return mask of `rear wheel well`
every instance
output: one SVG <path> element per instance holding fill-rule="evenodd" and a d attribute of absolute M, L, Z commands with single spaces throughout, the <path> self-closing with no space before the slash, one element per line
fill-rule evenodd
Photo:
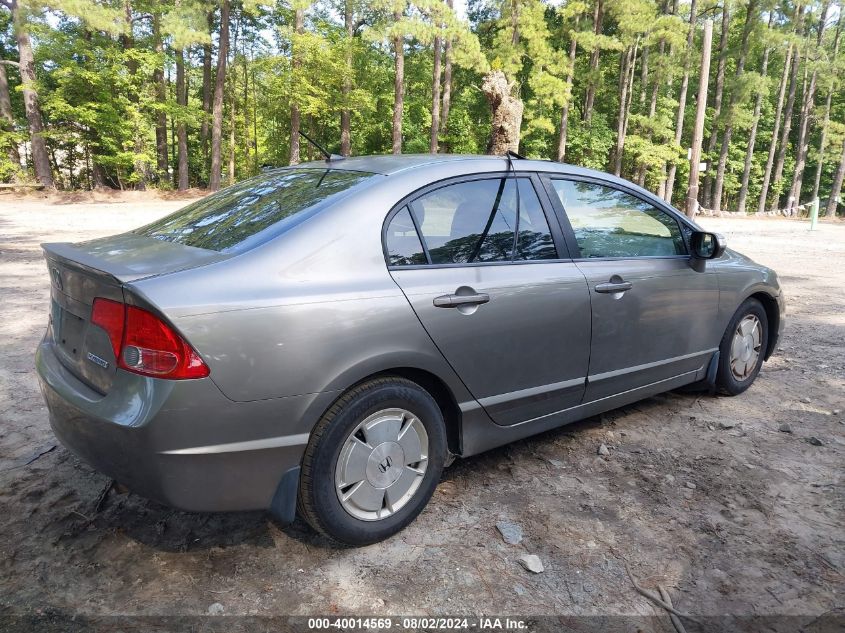
<path fill-rule="evenodd" d="M 417 384 L 431 394 L 442 412 L 446 427 L 448 450 L 453 454 L 457 455 L 461 454 L 460 428 L 461 413 L 453 394 L 451 390 L 442 379 L 430 372 L 415 368 L 401 367 L 382 371 L 367 377 L 362 382 L 378 377 L 395 376 L 405 378 Z"/>

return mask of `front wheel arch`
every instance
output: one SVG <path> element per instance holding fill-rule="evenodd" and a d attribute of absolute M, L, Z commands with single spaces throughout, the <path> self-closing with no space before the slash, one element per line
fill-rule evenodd
<path fill-rule="evenodd" d="M 768 360 L 776 349 L 780 324 L 780 310 L 777 300 L 771 295 L 763 291 L 752 294 L 748 297 L 759 301 L 763 307 L 766 313 L 768 325 L 766 344 L 766 350 L 763 356 L 764 360 Z"/>

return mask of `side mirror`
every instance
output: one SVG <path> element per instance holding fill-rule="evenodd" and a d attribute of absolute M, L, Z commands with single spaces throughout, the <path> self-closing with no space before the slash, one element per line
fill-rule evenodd
<path fill-rule="evenodd" d="M 703 260 L 719 258 L 724 252 L 726 247 L 725 239 L 721 234 L 701 231 L 694 231 L 691 237 L 691 254 L 693 258 Z"/>

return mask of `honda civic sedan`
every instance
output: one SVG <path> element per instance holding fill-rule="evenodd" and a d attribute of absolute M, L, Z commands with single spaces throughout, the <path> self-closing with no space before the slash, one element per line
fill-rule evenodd
<path fill-rule="evenodd" d="M 647 190 L 607 174 L 551 162 L 496 157 L 424 155 L 334 159 L 266 172 L 209 196 L 145 227 L 106 239 L 43 245 L 52 286 L 49 324 L 35 359 L 54 434 L 83 461 L 142 495 L 191 512 L 268 509 L 281 524 L 292 521 L 297 511 L 316 531 L 342 543 L 359 545 L 383 540 L 409 524 L 427 504 L 448 462 L 688 384 L 734 396 L 747 389 L 775 348 L 783 326 L 784 299 L 774 272 L 727 248 L 721 236 L 706 232 Z"/>

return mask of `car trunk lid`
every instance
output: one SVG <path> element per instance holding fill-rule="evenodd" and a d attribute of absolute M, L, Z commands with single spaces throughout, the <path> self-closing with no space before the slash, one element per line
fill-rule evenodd
<path fill-rule="evenodd" d="M 228 255 L 145 237 L 128 234 L 76 244 L 63 243 L 42 244 L 51 280 L 51 306 L 47 337 L 53 344 L 59 361 L 80 380 L 96 391 L 104 395 L 111 389 L 117 366 L 117 360 L 107 331 L 91 322 L 94 300 L 99 297 L 124 303 L 124 284 L 147 277 L 161 275 L 226 259 Z"/>

